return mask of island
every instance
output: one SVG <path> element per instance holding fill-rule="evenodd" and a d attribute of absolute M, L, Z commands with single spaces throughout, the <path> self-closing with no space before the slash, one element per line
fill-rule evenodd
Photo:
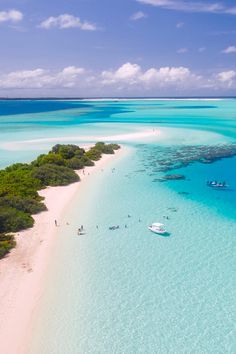
<path fill-rule="evenodd" d="M 106 144 L 102 142 L 98 142 L 88 150 L 72 144 L 67 145 L 57 144 L 46 154 L 42 154 L 29 164 L 25 163 L 16 163 L 0 171 L 0 258 L 3 258 L 16 245 L 14 233 L 33 227 L 34 221 L 33 215 L 37 214 L 47 209 L 43 201 L 43 197 L 39 195 L 38 191 L 44 189 L 49 186 L 65 186 L 81 180 L 77 172 L 89 166 L 93 166 L 96 161 L 100 160 L 103 154 L 112 154 L 121 147 L 117 144 Z"/>

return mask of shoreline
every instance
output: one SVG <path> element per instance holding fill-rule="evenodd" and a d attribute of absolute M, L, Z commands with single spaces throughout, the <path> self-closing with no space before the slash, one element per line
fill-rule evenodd
<path fill-rule="evenodd" d="M 49 210 L 33 216 L 35 220 L 34 227 L 17 233 L 15 237 L 17 244 L 15 248 L 4 258 L 0 262 L 0 316 L 1 320 L 0 327 L 0 333 L 1 349 L 4 354 L 23 354 L 25 350 L 28 337 L 30 331 L 33 313 L 39 302 L 43 288 L 43 282 L 48 264 L 53 251 L 53 246 L 56 241 L 57 226 L 55 228 L 55 220 L 57 220 L 59 227 L 61 217 L 68 204 L 72 200 L 79 188 L 83 187 L 84 182 L 88 179 L 90 174 L 94 174 L 107 165 L 112 158 L 119 156 L 124 149 L 123 146 L 120 150 L 116 151 L 114 155 L 107 155 L 103 154 L 101 159 L 96 162 L 94 166 L 84 168 L 84 175 L 82 171 L 78 172 L 81 181 L 66 186 L 54 187 L 49 187 L 43 190 L 38 193 L 45 198 L 44 202 Z"/>

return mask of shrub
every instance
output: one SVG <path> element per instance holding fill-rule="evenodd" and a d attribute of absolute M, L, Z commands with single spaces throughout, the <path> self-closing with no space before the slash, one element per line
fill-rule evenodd
<path fill-rule="evenodd" d="M 83 160 L 82 162 L 81 158 L 74 157 L 72 158 L 68 160 L 67 159 L 66 165 L 67 167 L 72 169 L 74 170 L 78 170 L 83 168 L 84 167 Z"/>
<path fill-rule="evenodd" d="M 14 208 L 8 207 L 0 207 L 0 233 L 11 232 L 15 232 L 28 228 L 32 227 L 34 223 L 34 221 L 30 214 L 18 210 Z"/>
<path fill-rule="evenodd" d="M 0 234 L 0 258 L 4 257 L 14 246 L 15 248 L 16 242 L 15 244 L 14 236 L 9 234 Z"/>
<path fill-rule="evenodd" d="M 106 144 L 102 142 L 99 142 L 95 144 L 95 148 L 105 154 L 114 154 L 114 150 L 116 150 L 120 148 L 121 147 L 117 144 Z"/>
<path fill-rule="evenodd" d="M 79 146 L 75 152 L 75 157 L 79 157 L 78 158 L 83 156 L 85 154 L 85 150 L 83 148 L 79 148 Z"/>
<path fill-rule="evenodd" d="M 29 164 L 23 163 L 16 163 L 12 165 L 5 168 L 5 172 L 10 172 L 18 170 L 29 170 L 31 169 Z"/>
<path fill-rule="evenodd" d="M 17 169 L 19 170 L 14 170 L 10 172 L 2 171 L 0 178 L 0 197 L 3 196 L 12 195 L 26 197 L 31 197 L 35 199 L 39 198 L 37 191 L 43 187 L 39 179 L 35 178 L 31 175 L 31 170 L 23 169 Z"/>
<path fill-rule="evenodd" d="M 64 160 L 60 154 L 56 154 L 50 153 L 48 154 L 43 154 L 41 155 L 34 161 L 32 163 L 33 166 L 40 166 L 46 164 L 53 164 L 61 166 L 65 165 L 65 164 Z"/>
<path fill-rule="evenodd" d="M 67 185 L 74 182 L 79 181 L 79 176 L 72 170 L 66 167 L 50 164 L 47 164 L 37 167 L 36 166 L 32 172 L 32 176 L 37 179 L 41 181 L 41 183 L 45 186 L 60 186 Z"/>
<path fill-rule="evenodd" d="M 47 210 L 46 206 L 41 202 L 32 198 L 27 197 L 23 198 L 18 196 L 8 196 L 0 198 L 0 207 L 11 207 L 24 212 L 31 214 L 36 214 L 43 211 Z"/>
<path fill-rule="evenodd" d="M 85 155 L 81 157 L 81 160 L 84 166 L 94 166 L 94 162 Z"/>
<path fill-rule="evenodd" d="M 101 158 L 102 154 L 100 150 L 98 150 L 94 147 L 92 148 L 85 153 L 85 156 L 89 158 L 89 159 L 93 161 L 97 161 Z"/>
<path fill-rule="evenodd" d="M 104 142 L 97 142 L 95 145 L 95 149 L 99 150 L 101 153 L 106 153 L 105 151 L 110 148 L 108 148 L 108 144 L 107 146 Z M 113 154 L 113 149 L 112 152 Z"/>
<path fill-rule="evenodd" d="M 112 143 L 111 144 L 107 144 L 114 150 L 116 150 L 120 149 L 120 145 Z"/>
<path fill-rule="evenodd" d="M 63 145 L 57 144 L 52 148 L 51 152 L 54 153 L 61 155 L 62 158 L 65 159 L 69 159 L 75 156 L 75 152 L 80 149 L 77 145 L 67 144 L 69 145 Z"/>

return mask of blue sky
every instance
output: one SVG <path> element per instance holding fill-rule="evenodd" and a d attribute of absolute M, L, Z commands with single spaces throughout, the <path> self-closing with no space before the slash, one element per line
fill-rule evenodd
<path fill-rule="evenodd" d="M 236 2 L 231 0 L 214 1 L 156 0 L 69 0 L 40 1 L 32 0 L 0 0 L 0 35 L 1 47 L 0 96 L 156 96 L 165 95 L 234 95 L 236 87 Z"/>

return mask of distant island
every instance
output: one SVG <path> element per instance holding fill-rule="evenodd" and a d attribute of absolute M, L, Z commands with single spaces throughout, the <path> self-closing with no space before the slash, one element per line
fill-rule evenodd
<path fill-rule="evenodd" d="M 57 144 L 46 154 L 42 154 L 29 164 L 25 163 L 16 163 L 0 171 L 0 258 L 3 258 L 16 244 L 13 233 L 30 228 L 35 224 L 32 215 L 48 210 L 43 202 L 43 198 L 37 192 L 49 186 L 65 186 L 80 180 L 79 176 L 74 170 L 80 170 L 88 166 L 93 166 L 95 161 L 100 160 L 103 154 L 114 154 L 114 151 L 121 147 L 117 144 L 106 144 L 102 142 L 98 142 L 87 151 L 79 146 L 70 144 L 66 145 Z"/>

